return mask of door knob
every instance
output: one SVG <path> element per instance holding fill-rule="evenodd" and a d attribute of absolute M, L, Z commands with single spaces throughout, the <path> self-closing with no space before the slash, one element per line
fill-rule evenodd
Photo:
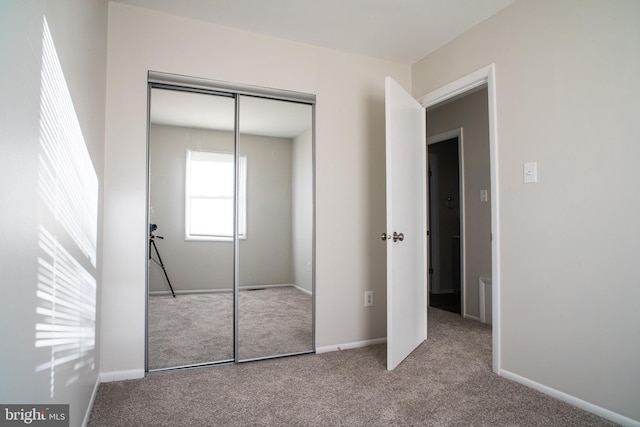
<path fill-rule="evenodd" d="M 394 232 L 393 235 L 387 234 L 383 232 L 381 235 L 381 240 L 385 241 L 388 240 L 393 240 L 393 242 L 402 241 L 404 240 L 404 235 L 405 234 L 401 233 Z"/>
<path fill-rule="evenodd" d="M 399 241 L 403 241 L 404 239 L 404 234 L 402 233 L 398 233 L 394 232 L 393 235 L 393 241 L 395 242 Z"/>

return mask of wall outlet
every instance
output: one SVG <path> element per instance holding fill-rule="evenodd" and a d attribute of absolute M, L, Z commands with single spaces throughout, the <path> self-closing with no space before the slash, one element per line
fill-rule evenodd
<path fill-rule="evenodd" d="M 364 306 L 366 307 L 370 307 L 374 305 L 373 295 L 373 291 L 365 291 L 364 296 Z"/>

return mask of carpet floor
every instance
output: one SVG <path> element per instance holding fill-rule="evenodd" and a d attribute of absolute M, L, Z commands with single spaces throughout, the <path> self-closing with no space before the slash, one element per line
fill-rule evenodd
<path fill-rule="evenodd" d="M 386 345 L 379 345 L 356 349 L 267 360 L 256 362 L 151 374 L 142 379 L 100 384 L 90 420 L 90 426 L 401 426 L 607 426 L 614 424 L 592 414 L 494 374 L 491 370 L 491 327 L 480 323 L 464 319 L 443 310 L 429 309 L 428 339 L 392 372 L 385 369 Z"/>
<path fill-rule="evenodd" d="M 176 298 L 170 296 L 153 296 L 149 298 L 148 345 L 149 369 L 155 369 L 228 360 L 233 360 L 233 293 L 178 294 Z M 239 294 L 239 338 L 238 353 L 240 360 L 307 351 L 312 350 L 312 298 L 294 287 L 288 286 L 250 290 L 242 290 Z"/>

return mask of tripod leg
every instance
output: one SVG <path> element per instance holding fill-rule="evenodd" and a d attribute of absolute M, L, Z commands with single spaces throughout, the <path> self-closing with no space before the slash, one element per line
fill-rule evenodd
<path fill-rule="evenodd" d="M 169 278 L 162 260 L 157 247 L 154 240 L 152 238 L 150 241 L 153 247 L 158 258 L 158 263 L 162 269 L 167 280 L 169 287 L 174 298 L 176 297 L 176 295 L 172 286 L 170 282 Z"/>

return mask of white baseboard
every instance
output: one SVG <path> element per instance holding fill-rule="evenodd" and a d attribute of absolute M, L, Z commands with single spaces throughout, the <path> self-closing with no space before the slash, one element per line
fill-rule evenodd
<path fill-rule="evenodd" d="M 481 321 L 480 318 L 481 317 L 474 316 L 469 314 L 465 314 L 463 317 L 466 319 L 468 319 L 476 321 Z"/>
<path fill-rule="evenodd" d="M 312 294 L 312 292 L 311 291 L 301 287 L 297 285 L 291 285 L 294 287 L 298 290 L 306 294 L 311 296 Z"/>
<path fill-rule="evenodd" d="M 104 372 L 100 373 L 100 382 L 106 382 L 119 381 L 133 379 L 137 379 L 144 378 L 145 374 L 144 369 L 135 369 L 131 370 L 118 371 Z"/>
<path fill-rule="evenodd" d="M 635 420 L 583 400 L 563 392 L 544 385 L 506 370 L 501 369 L 498 373 L 500 376 L 519 383 L 577 407 L 606 419 L 623 426 L 632 427 L 640 427 L 640 421 Z"/>
<path fill-rule="evenodd" d="M 95 400 L 101 380 L 100 375 L 96 378 L 96 382 L 92 391 L 90 399 L 81 425 L 84 427 L 88 426 L 88 425 Z"/>
<path fill-rule="evenodd" d="M 342 350 L 352 349 L 357 348 L 386 343 L 387 341 L 386 337 L 382 338 L 367 340 L 354 342 L 334 345 L 319 347 L 315 349 L 317 354 L 323 353 Z"/>

